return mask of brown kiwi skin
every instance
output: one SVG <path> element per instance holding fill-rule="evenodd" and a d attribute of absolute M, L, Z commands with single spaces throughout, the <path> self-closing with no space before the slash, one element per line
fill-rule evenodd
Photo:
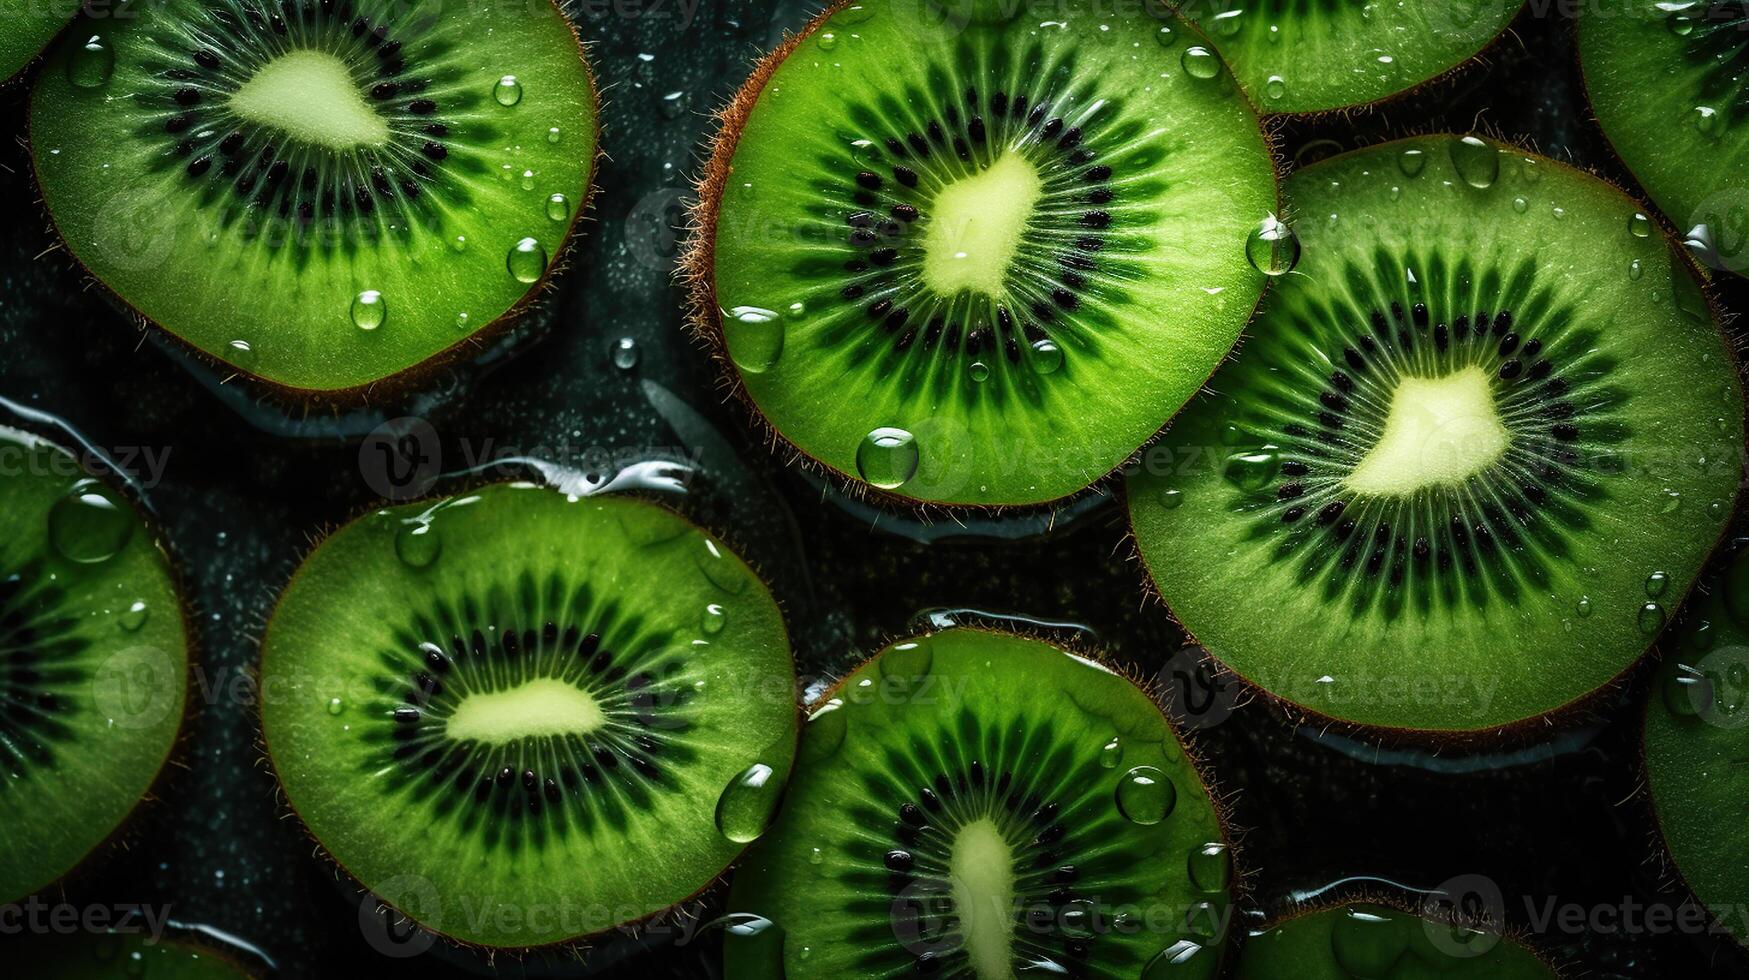
<path fill-rule="evenodd" d="M 35 202 L 54 244 L 42 253 L 65 252 L 69 264 L 87 284 L 117 308 L 137 332 L 153 331 L 180 353 L 213 372 L 224 381 L 242 377 L 273 404 L 298 416 L 387 403 L 422 390 L 445 369 L 478 356 L 543 305 L 556 286 L 556 281 L 569 267 L 582 236 L 582 228 L 595 202 L 601 166 L 604 159 L 601 88 L 588 54 L 590 44 L 582 40 L 578 24 L 558 0 L 529 0 L 547 4 L 565 24 L 583 62 L 591 106 L 589 129 L 595 141 L 583 198 L 567 226 L 557 256 L 521 299 L 491 322 L 430 357 L 386 378 L 346 388 L 332 389 L 302 388 L 263 378 L 200 349 L 147 317 L 82 264 L 67 244 L 43 197 L 35 143 L 27 114 L 24 143 L 31 160 L 32 182 L 37 189 Z"/>
<path fill-rule="evenodd" d="M 1223 674 L 1266 703 L 1288 724 L 1314 726 L 1321 732 L 1332 732 L 1380 746 L 1435 750 L 1452 749 L 1494 750 L 1535 743 L 1551 729 L 1580 725 L 1598 718 L 1609 709 L 1609 702 L 1629 686 L 1657 644 L 1656 638 L 1636 659 L 1599 687 L 1547 712 L 1489 728 L 1473 730 L 1422 729 L 1362 724 L 1334 717 L 1271 692 L 1236 671 L 1210 652 L 1210 659 Z M 1129 557 L 1140 571 L 1146 601 L 1159 603 L 1189 644 L 1200 645 L 1156 584 L 1141 554 L 1131 507 L 1125 511 Z M 1641 213 L 1654 214 L 1639 198 L 1597 172 L 1523 148 L 1519 143 L 1490 136 L 1496 143 L 1553 168 L 1579 173 L 1601 181 Z M 1666 240 L 1685 268 L 1694 275 L 1715 327 L 1721 325 L 1725 314 L 1710 278 L 1685 250 L 1674 246 L 1666 223 L 1659 223 Z M 1720 329 L 1739 386 L 1746 386 L 1744 363 L 1733 337 Z M 1705 568 L 1731 533 L 1729 520 L 1701 563 Z M 1412 137 L 1399 138 L 1356 146 L 1332 157 L 1391 145 Z M 1679 609 L 1699 583 L 1699 574 L 1670 607 Z M 1738 482 L 1741 487 L 1749 476 L 1749 445 L 1738 456 L 1745 470 Z M 1744 511 L 1748 503 L 1740 491 L 1733 505 L 1733 513 Z"/>
<path fill-rule="evenodd" d="M 893 512 L 914 514 L 925 520 L 952 519 L 955 514 L 1005 515 L 1055 512 L 1085 497 L 1104 493 L 1164 432 L 1170 420 L 1131 455 L 1078 491 L 1051 500 L 1025 504 L 939 503 L 880 489 L 815 459 L 781 433 L 753 401 L 727 352 L 715 284 L 715 238 L 722 196 L 733 170 L 732 160 L 750 115 L 770 78 L 800 44 L 823 27 L 831 17 L 860 0 L 834 0 L 798 32 L 788 32 L 777 48 L 757 59 L 748 79 L 712 117 L 717 127 L 705 144 L 705 163 L 692 182 L 695 197 L 688 208 L 685 240 L 673 278 L 686 293 L 686 328 L 716 370 L 718 390 L 745 413 L 761 441 L 786 464 L 823 477 L 841 492 Z M 1280 186 L 1283 169 L 1277 146 L 1277 133 L 1242 88 L 1234 94 L 1257 117 L 1265 149 L 1276 177 L 1276 214 L 1283 213 Z M 1246 322 L 1253 320 L 1273 285 L 1268 278 Z M 1185 29 L 1213 47 L 1196 25 L 1185 19 Z M 1151 5 L 1169 6 L 1162 0 L 1144 0 Z M 1218 363 L 1204 380 L 1204 385 L 1218 371 Z"/>
<path fill-rule="evenodd" d="M 376 895 L 334 855 L 310 829 L 284 792 L 265 734 L 264 704 L 259 698 L 254 713 L 256 749 L 260 763 L 271 781 L 273 798 L 282 815 L 292 817 L 321 860 L 337 877 L 397 916 L 401 924 L 410 924 L 448 948 L 488 960 L 502 955 L 516 960 L 526 955 L 547 952 L 573 952 L 578 955 L 620 939 L 636 941 L 657 930 L 674 925 L 687 935 L 686 921 L 700 919 L 718 897 L 725 894 L 730 876 L 750 843 L 711 879 L 689 896 L 664 909 L 590 933 L 535 946 L 499 947 L 476 944 L 434 929 Z M 257 651 L 249 673 L 260 691 L 262 654 L 259 644 L 285 596 L 311 554 L 328 538 L 389 506 L 434 504 L 461 494 L 518 481 L 476 475 L 447 483 L 443 492 L 412 500 L 376 503 L 358 508 L 350 519 L 311 531 L 308 545 L 276 594 L 270 611 L 256 623 Z M 737 555 L 769 590 L 769 580 L 735 538 L 680 511 L 656 493 L 628 492 L 609 495 L 637 500 L 662 508 L 713 536 Z M 787 610 L 780 597 L 773 593 L 785 645 L 791 644 Z M 804 721 L 799 695 L 795 700 L 796 742 L 790 755 L 795 758 Z"/>
<path fill-rule="evenodd" d="M 64 897 L 70 888 L 99 883 L 99 873 L 112 857 L 129 849 L 130 844 L 145 837 L 161 815 L 166 799 L 175 795 L 182 759 L 192 741 L 196 717 L 204 705 L 197 677 L 203 656 L 201 636 L 195 625 L 200 619 L 192 590 L 176 554 L 136 486 L 105 472 L 86 472 L 89 477 L 100 479 L 107 488 L 123 494 L 165 561 L 172 591 L 178 600 L 176 611 L 185 641 L 184 698 L 181 724 L 158 768 L 134 809 L 101 841 L 58 878 L 29 893 L 11 898 L 0 893 L 0 904 L 54 892 Z M 0 423 L 40 438 L 61 450 L 69 449 L 60 436 L 5 413 L 0 415 Z"/>

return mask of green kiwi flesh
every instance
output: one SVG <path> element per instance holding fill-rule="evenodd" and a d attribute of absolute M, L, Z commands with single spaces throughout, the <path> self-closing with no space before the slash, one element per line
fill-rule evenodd
<path fill-rule="evenodd" d="M 114 837 L 154 784 L 177 743 L 185 709 L 190 641 L 170 564 L 141 515 L 123 494 L 84 473 L 71 453 L 24 432 L 0 427 L 0 581 L 0 827 L 5 828 L 5 846 L 0 848 L 0 903 L 19 899 L 59 880 Z"/>
<path fill-rule="evenodd" d="M 519 311 L 559 258 L 589 190 L 597 143 L 596 91 L 571 23 L 550 3 L 359 0 L 165 0 L 80 25 L 53 51 L 34 88 L 30 110 L 33 158 L 45 205 L 71 255 L 126 305 L 200 353 L 284 389 L 342 393 L 399 374 L 477 337 Z"/>
<path fill-rule="evenodd" d="M 7 949 L 7 963 L 17 976 L 39 980 L 110 980 L 117 977 L 137 977 L 152 980 L 248 980 L 251 974 L 231 959 L 207 948 L 176 939 L 150 937 L 136 933 L 122 934 L 112 932 L 96 936 L 33 938 Z"/>
<path fill-rule="evenodd" d="M 892 644 L 830 691 L 805 725 L 797 770 L 777 822 L 737 872 L 729 898 L 733 926 L 725 950 L 728 977 L 956 976 L 988 980 L 1035 973 L 1131 979 L 1171 961 L 1170 977 L 1217 976 L 1231 900 L 1231 860 L 1216 807 L 1158 706 L 1126 677 L 1039 640 L 970 629 L 955 629 Z"/>
<path fill-rule="evenodd" d="M 1267 113 L 1305 114 L 1382 101 L 1460 67 L 1501 34 L 1522 6 L 1522 0 L 1408 0 L 1387 4 L 1360 4 L 1329 0 L 1301 3 L 1290 0 L 1212 0 L 1196 20 L 1211 36 L 1256 105 Z"/>
<path fill-rule="evenodd" d="M 1749 755 L 1749 552 L 1739 540 L 1737 553 L 1705 594 L 1697 594 L 1672 630 L 1645 718 L 1644 745 L 1647 785 L 1659 828 L 1676 869 L 1704 906 L 1716 909 L 1734 908 L 1749 891 L 1749 831 L 1737 817 L 1749 784 L 1744 779 L 1743 762 Z M 1718 921 L 1741 941 L 1749 940 L 1737 916 L 1725 915 Z"/>
<path fill-rule="evenodd" d="M 1661 211 L 1683 232 L 1705 225 L 1697 239 L 1704 241 L 1709 264 L 1741 274 L 1749 267 L 1749 243 L 1743 218 L 1749 196 L 1749 89 L 1745 89 L 1745 65 L 1749 63 L 1749 8 L 1739 2 L 1659 2 L 1636 0 L 1608 10 L 1586 10 L 1577 19 L 1578 48 L 1587 92 L 1596 118 L 1614 149 Z"/>
<path fill-rule="evenodd" d="M 8 80 L 21 73 L 67 24 L 71 22 L 80 9 L 79 0 L 0 0 L 0 81 Z"/>
<path fill-rule="evenodd" d="M 779 438 L 841 477 L 913 501 L 994 506 L 1042 503 L 1075 494 L 1115 469 L 1194 393 L 1233 344 L 1260 295 L 1265 276 L 1248 261 L 1247 238 L 1277 207 L 1273 165 L 1257 118 L 1212 54 L 1181 66 L 1191 29 L 1156 4 L 1114 16 L 1092 0 L 1059 3 L 1050 22 L 1014 14 L 963 18 L 929 0 L 873 0 L 837 7 L 762 64 L 728 109 L 704 186 L 688 263 L 699 330 L 725 353 L 740 387 Z"/>
<path fill-rule="evenodd" d="M 1361 902 L 1295 915 L 1246 940 L 1239 958 L 1237 980 L 1504 980 L 1554 980 L 1559 974 L 1530 950 L 1517 942 L 1490 932 L 1465 929 L 1379 904 Z"/>
<path fill-rule="evenodd" d="M 661 506 L 627 498 L 576 498 L 529 485 L 500 484 L 439 501 L 384 509 L 348 525 L 321 543 L 292 576 L 265 633 L 261 666 L 266 746 L 290 804 L 319 843 L 355 878 L 422 926 L 463 943 L 497 948 L 548 945 L 645 919 L 687 900 L 712 883 L 762 827 L 792 762 L 798 723 L 787 634 L 772 596 L 749 568 L 717 540 Z"/>
<path fill-rule="evenodd" d="M 1733 358 L 1685 259 L 1618 190 L 1571 168 L 1475 137 L 1426 136 L 1342 155 L 1294 174 L 1284 192 L 1301 221 L 1303 262 L 1272 294 L 1241 351 L 1145 460 L 1129 484 L 1129 507 L 1140 553 L 1162 596 L 1185 627 L 1238 674 L 1286 701 L 1342 721 L 1394 729 L 1481 730 L 1545 715 L 1609 683 L 1640 657 L 1695 579 L 1731 513 L 1742 467 L 1743 403 Z"/>

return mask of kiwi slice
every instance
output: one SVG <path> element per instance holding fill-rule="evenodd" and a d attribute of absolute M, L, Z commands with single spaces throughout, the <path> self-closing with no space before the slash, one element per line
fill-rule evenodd
<path fill-rule="evenodd" d="M 71 254 L 120 301 L 194 350 L 281 388 L 338 394 L 404 372 L 450 349 L 476 349 L 483 333 L 518 314 L 552 270 L 576 223 L 594 171 L 597 140 L 597 94 L 572 24 L 550 3 L 442 3 L 437 0 L 166 0 L 139 4 L 101 21 L 83 21 L 53 53 L 35 85 L 30 111 L 33 162 L 50 217 Z"/>
<path fill-rule="evenodd" d="M 728 108 L 705 175 L 685 270 L 693 286 L 695 328 L 729 361 L 735 381 L 780 443 L 858 486 L 914 501 L 995 506 L 1047 502 L 1079 492 L 1120 465 L 1188 399 L 1229 351 L 1260 295 L 1265 275 L 1247 259 L 1249 236 L 1267 224 L 1277 204 L 1273 165 L 1258 120 L 1214 55 L 1177 16 L 1152 2 L 1116 15 L 1095 0 L 1066 0 L 1043 22 L 1007 4 L 942 5 L 931 0 L 870 0 L 835 6 L 761 63 Z"/>
<path fill-rule="evenodd" d="M 1232 897 L 1230 856 L 1216 806 L 1156 703 L 1125 676 L 1039 640 L 969 628 L 956 628 L 891 644 L 826 694 L 805 728 L 797 771 L 777 822 L 737 872 L 729 902 L 738 926 L 725 946 L 729 977 L 953 976 L 988 980 L 1035 973 L 1099 977 L 1216 976 Z"/>
<path fill-rule="evenodd" d="M 1672 633 L 1645 716 L 1644 743 L 1647 788 L 1660 832 L 1676 870 L 1701 903 L 1711 909 L 1734 909 L 1749 892 L 1749 833 L 1733 815 L 1739 813 L 1746 788 L 1744 767 L 1749 758 L 1749 551 L 1743 545 L 1705 595 L 1697 595 Z M 1741 941 L 1749 941 L 1738 916 L 1723 915 L 1718 922 Z"/>
<path fill-rule="evenodd" d="M 1744 87 L 1749 56 L 1749 4 L 1734 0 L 1635 1 L 1605 10 L 1583 10 L 1577 20 L 1578 46 L 1586 89 L 1594 113 L 1608 140 L 1657 206 L 1680 230 L 1692 231 L 1708 264 L 1741 274 L 1749 267 L 1749 189 L 1749 90 Z"/>
<path fill-rule="evenodd" d="M 1398 729 L 1471 730 L 1502 726 L 1551 712 L 1612 681 L 1641 655 L 1689 588 L 1724 528 L 1742 472 L 1743 400 L 1732 356 L 1685 259 L 1622 192 L 1572 168 L 1476 137 L 1427 136 L 1344 154 L 1295 173 L 1285 187 L 1306 236 L 1300 270 L 1273 293 L 1243 349 L 1179 421 L 1129 484 L 1129 506 L 1140 553 L 1161 594 L 1190 633 L 1241 676 L 1281 698 L 1338 720 Z"/>
<path fill-rule="evenodd" d="M 16 900 L 59 880 L 114 837 L 157 780 L 178 739 L 185 709 L 190 640 L 169 562 L 139 512 L 123 493 L 86 474 L 74 454 L 24 431 L 0 426 L 0 822 L 6 842 L 0 849 L 0 903 Z"/>
<path fill-rule="evenodd" d="M 1247 939 L 1239 959 L 1238 980 L 1445 980 L 1554 980 L 1559 974 L 1526 946 L 1492 932 L 1470 929 L 1371 902 L 1357 902 L 1293 915 Z"/>
<path fill-rule="evenodd" d="M 1250 97 L 1264 112 L 1302 114 L 1351 107 L 1384 100 L 1459 68 L 1500 35 L 1523 5 L 1523 0 L 1409 0 L 1388 4 L 1359 4 L 1327 0 L 1304 3 L 1276 0 L 1251 5 L 1235 0 L 1215 0 L 1197 9 L 1197 22 L 1210 33 Z"/>
<path fill-rule="evenodd" d="M 346 871 L 402 913 L 435 933 L 480 946 L 533 948 L 647 919 L 700 893 L 764 829 L 793 758 L 798 723 L 787 635 L 777 606 L 755 574 L 720 542 L 661 506 L 628 498 L 577 498 L 528 484 L 498 484 L 455 497 L 378 511 L 348 525 L 321 543 L 295 573 L 267 627 L 261 659 L 266 747 L 291 805 L 316 839 Z"/>
<path fill-rule="evenodd" d="M 117 977 L 139 977 L 154 980 L 247 980 L 252 974 L 234 960 L 205 946 L 178 939 L 155 939 L 143 934 L 110 932 L 97 936 L 34 938 L 7 950 L 8 967 L 33 980 L 106 980 Z"/>
<path fill-rule="evenodd" d="M 80 9 L 79 0 L 0 0 L 0 81 L 9 80 L 21 73 L 67 24 L 71 22 Z"/>

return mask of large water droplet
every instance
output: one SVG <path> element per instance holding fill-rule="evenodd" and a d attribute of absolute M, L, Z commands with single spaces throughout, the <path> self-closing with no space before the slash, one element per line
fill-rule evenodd
<path fill-rule="evenodd" d="M 1266 445 L 1261 447 L 1235 453 L 1227 458 L 1224 473 L 1225 478 L 1240 489 L 1247 492 L 1257 492 L 1266 488 L 1274 480 L 1279 468 L 1279 448 L 1273 445 Z"/>
<path fill-rule="evenodd" d="M 570 202 L 567 196 L 562 193 L 553 193 L 546 200 L 546 212 L 549 219 L 555 222 L 563 222 L 569 219 L 571 213 Z"/>
<path fill-rule="evenodd" d="M 786 338 L 786 325 L 783 317 L 774 311 L 752 306 L 738 306 L 726 312 L 724 324 L 726 346 L 731 361 L 742 371 L 751 374 L 764 373 L 774 367 L 781 358 Z"/>
<path fill-rule="evenodd" d="M 1188 860 L 1188 874 L 1193 884 L 1200 890 L 1206 893 L 1224 892 L 1229 886 L 1231 878 L 1231 859 L 1228 845 L 1218 842 L 1208 842 L 1191 849 Z"/>
<path fill-rule="evenodd" d="M 495 101 L 502 106 L 507 107 L 515 106 L 522 100 L 524 93 L 524 88 L 515 75 L 508 74 L 503 76 L 494 84 L 492 92 Z"/>
<path fill-rule="evenodd" d="M 1175 942 L 1158 953 L 1143 967 L 1142 980 L 1173 980 L 1180 977 L 1206 977 L 1212 975 L 1217 966 L 1212 962 L 1217 954 L 1206 953 L 1203 945 L 1191 940 L 1183 939 Z"/>
<path fill-rule="evenodd" d="M 1657 598 L 1663 595 L 1669 589 L 1670 577 L 1665 571 L 1653 571 L 1645 581 L 1645 592 L 1648 597 Z"/>
<path fill-rule="evenodd" d="M 1721 118 L 1717 110 L 1711 106 L 1695 106 L 1693 110 L 1694 124 L 1697 130 L 1704 135 L 1711 136 L 1717 135 L 1721 127 Z"/>
<path fill-rule="evenodd" d="M 640 359 L 640 349 L 635 339 L 630 337 L 622 337 L 615 340 L 610 347 L 610 359 L 614 366 L 623 371 L 630 371 L 636 367 Z"/>
<path fill-rule="evenodd" d="M 424 569 L 435 563 L 442 551 L 442 538 L 433 522 L 428 519 L 416 519 L 403 522 L 396 533 L 394 544 L 397 557 L 409 568 Z"/>
<path fill-rule="evenodd" d="M 1628 223 L 1629 232 L 1634 238 L 1646 238 L 1650 236 L 1652 229 L 1652 221 L 1646 214 L 1637 212 L 1630 216 Z"/>
<path fill-rule="evenodd" d="M 1408 177 L 1416 177 L 1424 170 L 1426 163 L 1426 156 L 1423 150 L 1417 149 L 1405 149 L 1398 157 L 1398 165 L 1401 172 Z"/>
<path fill-rule="evenodd" d="M 1061 369 L 1064 363 L 1064 354 L 1056 342 L 1048 338 L 1041 338 L 1030 345 L 1032 353 L 1030 364 L 1034 373 L 1042 375 L 1050 375 Z"/>
<path fill-rule="evenodd" d="M 1301 243 L 1290 227 L 1271 213 L 1249 234 L 1246 246 L 1246 255 L 1252 266 L 1267 276 L 1278 277 L 1291 272 L 1298 262 L 1301 254 Z"/>
<path fill-rule="evenodd" d="M 127 609 L 123 611 L 119 619 L 119 624 L 122 630 L 129 633 L 138 632 L 149 619 L 149 608 L 143 600 L 136 600 L 130 604 Z"/>
<path fill-rule="evenodd" d="M 881 656 L 878 666 L 880 676 L 903 681 L 908 685 L 928 676 L 933 667 L 933 644 L 926 638 L 897 644 Z"/>
<path fill-rule="evenodd" d="M 1170 488 L 1162 491 L 1159 496 L 1160 505 L 1167 510 L 1173 510 L 1183 505 L 1184 497 L 1183 491 L 1175 488 Z"/>
<path fill-rule="evenodd" d="M 880 489 L 891 490 L 902 486 L 915 476 L 919 463 L 920 455 L 914 436 L 907 430 L 895 427 L 880 427 L 870 432 L 862 441 L 856 453 L 856 465 L 863 480 Z"/>
<path fill-rule="evenodd" d="M 68 80 L 74 87 L 87 90 L 99 89 L 107 85 L 113 75 L 115 64 L 115 50 L 102 35 L 91 35 L 73 51 L 68 60 L 66 68 Z"/>
<path fill-rule="evenodd" d="M 1490 187 L 1498 178 L 1500 169 L 1499 154 L 1492 146 L 1475 136 L 1466 136 L 1450 141 L 1449 152 L 1453 165 L 1461 179 L 1469 186 L 1480 189 Z"/>
<path fill-rule="evenodd" d="M 387 313 L 386 301 L 380 292 L 375 290 L 365 290 L 355 296 L 350 307 L 350 317 L 353 324 L 362 331 L 373 331 L 382 326 L 386 319 Z"/>
<path fill-rule="evenodd" d="M 1406 953 L 1409 937 L 1392 918 L 1362 908 L 1349 908 L 1344 911 L 1331 928 L 1331 951 L 1338 965 L 1353 977 L 1383 977 L 1389 974 Z"/>
<path fill-rule="evenodd" d="M 97 564 L 111 559 L 125 547 L 132 535 L 135 521 L 131 512 L 108 487 L 95 480 L 85 479 L 78 482 L 50 508 L 47 520 L 49 541 L 54 551 L 69 561 L 81 564 Z"/>
<path fill-rule="evenodd" d="M 987 364 L 981 361 L 973 361 L 968 368 L 968 375 L 973 382 L 977 383 L 981 383 L 987 380 L 990 374 L 990 370 Z"/>
<path fill-rule="evenodd" d="M 1124 753 L 1122 737 L 1113 735 L 1101 748 L 1098 757 L 1101 768 L 1114 769 L 1121 764 Z"/>
<path fill-rule="evenodd" d="M 834 756 L 845 742 L 848 726 L 848 716 L 842 700 L 834 698 L 822 705 L 811 714 L 804 729 L 800 756 L 809 763 L 816 763 Z"/>
<path fill-rule="evenodd" d="M 713 539 L 704 536 L 701 549 L 696 554 L 697 567 L 709 582 L 726 592 L 736 595 L 741 594 L 747 586 L 747 575 L 743 568 Z"/>
<path fill-rule="evenodd" d="M 726 610 L 721 604 L 711 603 L 706 606 L 701 616 L 700 629 L 706 636 L 713 636 L 721 633 L 726 626 Z"/>
<path fill-rule="evenodd" d="M 715 822 L 720 833 L 731 842 L 745 844 L 755 841 L 768 829 L 775 815 L 782 786 L 771 767 L 761 762 L 749 766 L 730 781 L 720 795 L 715 812 Z"/>
<path fill-rule="evenodd" d="M 512 246 L 507 255 L 507 267 L 510 274 L 516 281 L 525 284 L 531 284 L 537 281 L 545 270 L 547 262 L 547 254 L 544 248 L 535 238 L 527 237 L 521 239 Z"/>
<path fill-rule="evenodd" d="M 1285 81 L 1280 75 L 1270 75 L 1265 83 L 1265 96 L 1272 101 L 1277 101 L 1285 96 L 1287 89 Z"/>
<path fill-rule="evenodd" d="M 1208 80 L 1216 78 L 1221 73 L 1221 63 L 1219 57 L 1206 47 L 1197 45 L 1187 48 L 1181 58 L 1181 66 L 1186 73 L 1194 78 Z"/>
<path fill-rule="evenodd" d="M 1176 788 L 1164 772 L 1152 766 L 1139 766 L 1131 769 L 1120 778 L 1115 794 L 1116 804 L 1120 813 L 1131 822 L 1146 826 L 1158 824 L 1172 812 L 1176 802 Z"/>
<path fill-rule="evenodd" d="M 343 699 L 339 697 L 333 697 L 329 699 L 326 707 L 327 713 L 333 716 L 338 716 L 344 713 L 345 707 Z"/>
<path fill-rule="evenodd" d="M 1641 633 L 1648 636 L 1654 635 L 1661 631 L 1667 621 L 1667 615 L 1663 607 L 1658 602 L 1647 602 L 1641 606 L 1637 619 L 1637 624 Z"/>

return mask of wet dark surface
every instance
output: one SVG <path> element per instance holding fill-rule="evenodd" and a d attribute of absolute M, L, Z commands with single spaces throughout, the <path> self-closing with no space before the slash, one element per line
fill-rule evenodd
<path fill-rule="evenodd" d="M 977 536 L 849 508 L 766 452 L 738 408 L 721 404 L 711 371 L 681 329 L 681 295 L 669 280 L 681 203 L 714 107 L 744 78 L 751 55 L 806 15 L 797 3 L 706 2 L 688 22 L 672 4 L 594 5 L 583 29 L 606 89 L 606 163 L 590 224 L 536 349 L 510 362 L 441 379 L 457 396 L 419 410 L 439 437 L 445 470 L 511 454 L 541 457 L 600 474 L 627 460 L 684 459 L 697 467 L 680 507 L 726 534 L 765 569 L 787 611 L 804 675 L 827 678 L 932 607 L 964 607 L 1082 623 L 1108 651 L 1156 672 L 1179 644 L 1163 608 L 1146 599 L 1115 500 L 1091 501 L 1044 534 L 1022 520 Z M 360 922 L 360 906 L 280 807 L 259 749 L 248 672 L 270 600 L 316 532 L 375 504 L 382 480 L 349 438 L 281 438 L 233 383 L 222 390 L 137 332 L 69 267 L 27 204 L 34 197 L 22 148 L 9 141 L 0 152 L 0 193 L 15 217 L 0 240 L 0 396 L 61 417 L 119 457 L 144 446 L 166 463 L 149 497 L 187 571 L 202 650 L 201 701 L 180 765 L 125 852 L 68 885 L 65 900 L 80 904 L 148 903 L 247 940 L 272 957 L 284 975 L 461 976 L 455 958 L 382 956 L 383 938 Z M 1497 884 L 1511 926 L 1527 931 L 1578 975 L 1608 977 L 1749 976 L 1749 958 L 1720 937 L 1662 932 L 1599 918 L 1611 931 L 1573 930 L 1535 919 L 1569 904 L 1590 913 L 1681 901 L 1661 870 L 1635 758 L 1643 676 L 1614 699 L 1507 754 L 1479 757 L 1460 747 L 1392 754 L 1295 727 L 1261 702 L 1204 715 L 1194 741 L 1230 800 L 1253 909 L 1274 909 L 1348 878 L 1380 878 L 1415 890 L 1473 874 Z M 1484 128 L 1631 185 L 1588 120 L 1566 22 L 1526 17 L 1484 64 L 1423 94 L 1375 112 L 1282 128 L 1285 159 L 1427 130 Z M 683 947 L 655 950 L 612 976 L 712 976 L 719 940 L 708 933 Z M 0 94 L 0 126 L 23 133 L 22 90 Z M 636 365 L 616 365 L 612 350 L 621 337 L 634 341 Z M 1742 306 L 1744 290 L 1726 286 L 1727 307 Z"/>

